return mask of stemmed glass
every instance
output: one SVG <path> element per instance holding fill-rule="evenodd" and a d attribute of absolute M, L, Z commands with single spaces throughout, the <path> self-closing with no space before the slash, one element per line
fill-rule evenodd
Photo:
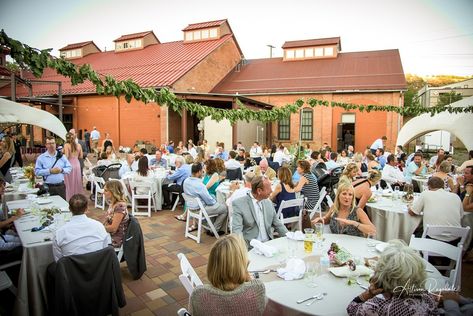
<path fill-rule="evenodd" d="M 315 226 L 315 235 L 317 243 L 317 248 L 322 248 L 323 235 L 324 225 L 321 223 L 316 223 Z"/>
<path fill-rule="evenodd" d="M 370 233 L 368 234 L 367 235 L 367 246 L 369 247 L 369 251 L 372 252 L 376 251 L 374 249 L 377 243 L 375 237 L 376 239 L 376 235 L 371 233 Z"/>
<path fill-rule="evenodd" d="M 307 285 L 312 288 L 317 287 L 316 280 L 316 279 L 320 273 L 320 264 L 317 262 L 313 261 L 309 261 L 306 265 L 306 269 Z"/>

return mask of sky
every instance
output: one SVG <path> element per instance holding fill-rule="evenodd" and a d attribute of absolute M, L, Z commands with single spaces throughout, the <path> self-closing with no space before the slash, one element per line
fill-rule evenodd
<path fill-rule="evenodd" d="M 227 18 L 246 59 L 267 58 L 270 53 L 269 45 L 275 46 L 272 57 L 282 57 L 282 45 L 287 41 L 341 36 L 342 52 L 396 49 L 400 50 L 404 72 L 423 76 L 444 74 L 455 75 L 473 75 L 473 0 L 294 0 L 290 1 L 272 0 L 132 0 L 0 0 L 0 27 L 11 37 L 38 49 L 53 48 L 53 54 L 58 56 L 58 49 L 68 44 L 92 40 L 101 49 L 114 50 L 113 40 L 125 34 L 152 30 L 161 42 L 179 41 L 183 39 L 182 29 L 189 24 Z"/>

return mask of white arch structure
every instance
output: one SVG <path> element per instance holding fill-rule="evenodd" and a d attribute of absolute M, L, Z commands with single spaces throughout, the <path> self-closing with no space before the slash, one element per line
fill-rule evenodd
<path fill-rule="evenodd" d="M 38 126 L 52 132 L 64 140 L 67 132 L 65 127 L 59 119 L 49 112 L 1 98 L 0 99 L 0 123 L 27 124 Z"/>
<path fill-rule="evenodd" d="M 398 135 L 397 142 L 398 145 L 405 145 L 414 139 L 432 131 L 444 130 L 454 134 L 465 146 L 469 150 L 473 150 L 473 113 L 463 113 L 455 114 L 446 112 L 442 112 L 432 116 L 429 114 L 423 114 L 412 119 L 405 124 L 401 129 Z M 473 97 L 469 97 L 451 104 L 452 107 L 465 107 L 473 104 Z"/>

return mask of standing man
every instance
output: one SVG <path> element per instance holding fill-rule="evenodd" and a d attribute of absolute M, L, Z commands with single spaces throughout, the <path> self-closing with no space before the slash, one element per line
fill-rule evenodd
<path fill-rule="evenodd" d="M 374 141 L 372 145 L 370 146 L 370 150 L 373 155 L 375 155 L 378 148 L 383 148 L 383 150 L 387 140 L 387 138 L 386 136 L 382 136 L 382 138 L 380 138 Z"/>
<path fill-rule="evenodd" d="M 256 239 L 263 242 L 273 239 L 272 227 L 279 233 L 279 236 L 285 236 L 288 231 L 278 217 L 272 202 L 268 199 L 271 193 L 271 183 L 266 177 L 256 176 L 251 182 L 251 192 L 245 196 L 235 199 L 232 204 L 233 209 L 232 220 L 232 233 L 241 234 L 249 246 L 251 239 Z"/>
<path fill-rule="evenodd" d="M 98 156 L 98 145 L 100 138 L 100 133 L 96 128 L 94 125 L 93 130 L 90 135 L 90 139 L 92 143 L 92 149 L 97 156 Z"/>
<path fill-rule="evenodd" d="M 35 174 L 43 177 L 44 183 L 48 185 L 50 195 L 56 195 L 60 196 L 66 201 L 66 188 L 64 182 L 64 174 L 68 174 L 72 171 L 72 167 L 66 156 L 56 149 L 55 137 L 51 136 L 46 136 L 46 147 L 47 151 L 42 154 L 37 158 L 35 168 Z"/>
<path fill-rule="evenodd" d="M 90 139 L 91 135 L 89 131 L 86 129 L 84 129 L 84 138 L 87 149 L 87 153 L 90 153 L 91 150 L 90 145 Z"/>
<path fill-rule="evenodd" d="M 23 167 L 22 155 L 21 150 L 21 142 L 17 137 L 17 133 L 12 133 L 11 136 L 15 150 L 15 158 L 13 164 L 17 163 L 19 167 Z"/>
<path fill-rule="evenodd" d="M 353 136 L 350 131 L 351 130 L 347 130 L 344 136 L 344 148 L 347 149 L 351 145 L 353 145 Z"/>

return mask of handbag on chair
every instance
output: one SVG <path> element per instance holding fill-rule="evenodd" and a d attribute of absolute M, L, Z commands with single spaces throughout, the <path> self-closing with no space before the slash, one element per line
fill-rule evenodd
<path fill-rule="evenodd" d="M 302 232 L 304 232 L 304 229 L 309 228 L 313 228 L 309 213 L 307 209 L 304 209 L 300 212 L 302 212 L 301 229 Z"/>

